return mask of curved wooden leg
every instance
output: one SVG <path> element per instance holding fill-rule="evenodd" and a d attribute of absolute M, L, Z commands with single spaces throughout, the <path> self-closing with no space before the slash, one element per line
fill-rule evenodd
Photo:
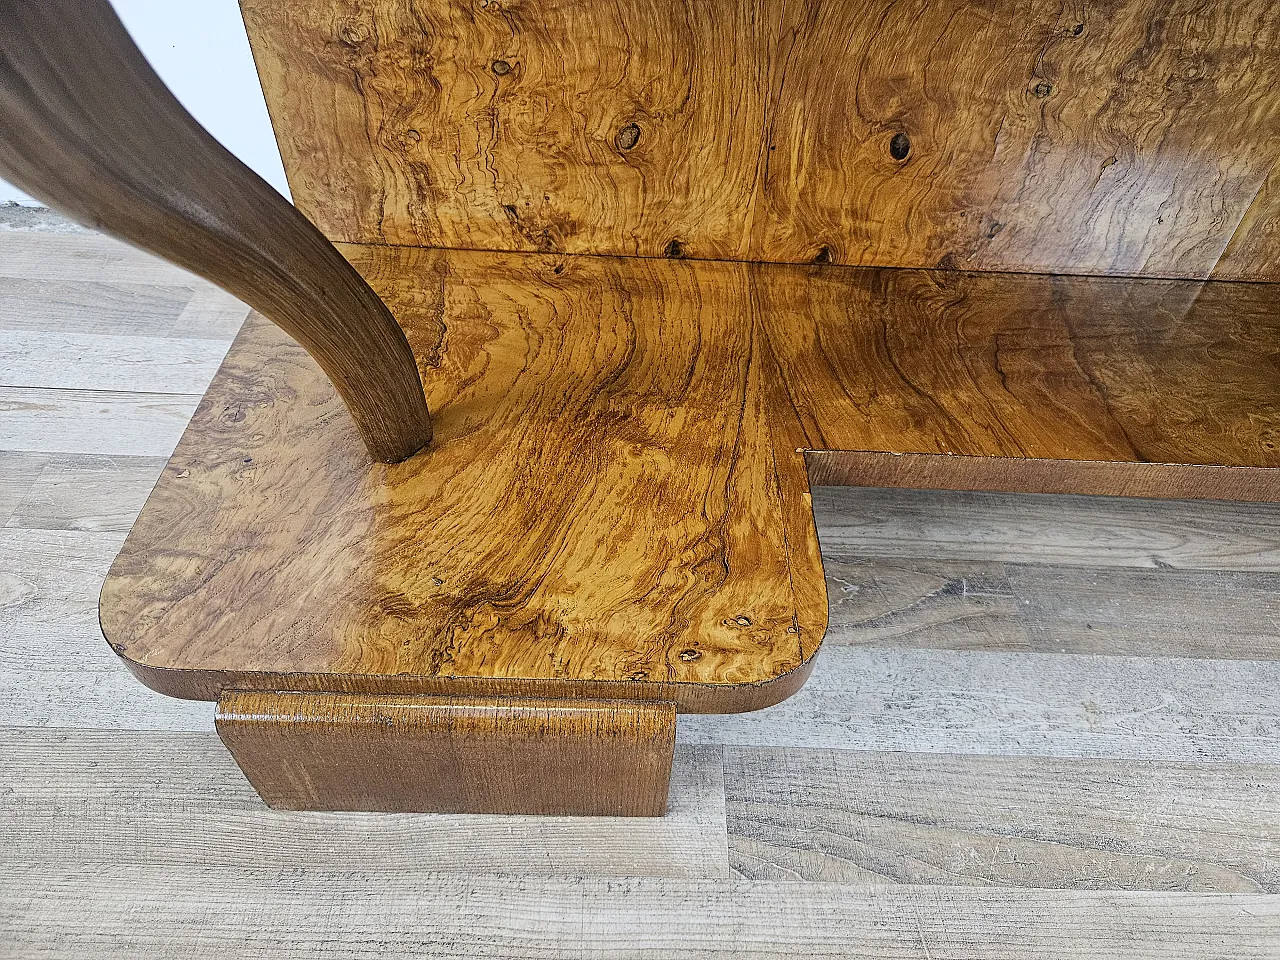
<path fill-rule="evenodd" d="M 355 270 L 307 219 L 219 144 L 180 105 L 143 58 L 106 0 L 0 0 L 0 173 L 16 185 L 85 224 L 117 236 L 203 276 L 253 306 L 292 335 L 316 359 L 344 399 L 373 458 L 391 463 L 409 457 L 431 439 L 431 424 L 413 352 L 395 319 Z"/>

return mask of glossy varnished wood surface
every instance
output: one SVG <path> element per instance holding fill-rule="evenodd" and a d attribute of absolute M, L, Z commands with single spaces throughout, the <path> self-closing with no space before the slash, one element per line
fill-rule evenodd
<path fill-rule="evenodd" d="M 83 223 L 110 233 L 195 272 L 251 304 L 298 339 L 319 362 L 349 406 L 371 456 L 392 463 L 413 454 L 430 440 L 431 424 L 412 353 L 400 328 L 374 293 L 313 224 L 201 128 L 172 95 L 135 46 L 107 0 L 81 0 L 71 5 L 51 0 L 0 0 L 0 175 Z"/>
<path fill-rule="evenodd" d="M 956 0 L 763 0 L 579 3 L 569 0 L 241 0 L 296 203 L 333 239 L 374 243 L 652 256 L 1183 277 L 1278 278 L 1277 191 L 1280 25 L 1270 1 L 1110 0 L 1067 6 L 1007 0 L 977 5 Z"/>
<path fill-rule="evenodd" d="M 836 270 L 813 267 L 763 272 L 754 288 L 785 389 L 785 404 L 801 423 L 813 483 L 1263 500 L 1280 498 L 1280 428 L 1280 307 L 1270 285 L 902 270 Z"/>
<path fill-rule="evenodd" d="M 484 699 L 233 691 L 218 699 L 217 731 L 256 790 L 269 805 L 279 809 L 585 816 L 661 816 L 666 810 L 675 738 L 676 711 L 672 703 L 583 700 Z"/>
<path fill-rule="evenodd" d="M 746 266 L 364 248 L 347 251 L 397 314 L 421 360 L 438 435 L 425 454 L 394 466 L 371 466 L 356 455 L 350 422 L 308 357 L 279 331 L 251 318 L 207 393 L 103 591 L 102 620 L 107 637 L 146 683 L 166 692 L 211 699 L 223 686 L 671 700 L 685 710 L 731 711 L 769 705 L 796 690 L 826 628 L 821 567 L 800 457 L 779 455 L 767 413 L 776 379 L 750 313 Z"/>
<path fill-rule="evenodd" d="M 1059 492 L 1170 494 L 1191 470 L 1203 497 L 1273 499 L 1280 389 L 1275 378 L 1279 321 L 1265 285 L 1038 277 L 346 247 L 347 252 L 405 325 L 438 415 L 439 445 L 399 466 L 370 466 L 359 457 L 350 423 L 310 359 L 276 329 L 252 319 L 243 330 L 130 536 L 101 596 L 107 638 L 147 685 L 181 696 L 215 698 L 224 687 L 670 700 L 690 712 L 745 711 L 779 701 L 800 686 L 826 627 L 826 603 L 802 449 L 901 463 L 918 454 L 929 465 L 898 482 L 963 489 L 985 470 L 1005 489 L 1035 488 L 1038 472 L 1057 459 Z M 887 471 L 828 470 L 827 483 L 886 483 Z"/>

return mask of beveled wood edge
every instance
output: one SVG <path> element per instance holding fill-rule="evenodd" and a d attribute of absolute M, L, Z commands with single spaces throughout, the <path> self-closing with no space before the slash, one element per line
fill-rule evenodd
<path fill-rule="evenodd" d="M 1116 273 L 1047 271 L 1030 267 L 993 269 L 967 266 L 963 268 L 947 262 L 930 265 L 911 266 L 893 263 L 815 263 L 811 260 L 746 260 L 725 256 L 699 255 L 684 252 L 679 261 L 701 264 L 730 264 L 812 270 L 824 273 L 847 271 L 858 272 L 926 273 L 944 276 L 1013 277 L 1026 278 L 1047 277 L 1074 280 L 1162 282 L 1225 286 L 1280 286 L 1280 276 L 1246 273 L 1225 277 L 1207 276 L 1196 272 Z M 350 259 L 349 251 L 362 249 L 427 251 L 462 254 L 491 254 L 495 256 L 532 257 L 552 257 L 565 260 L 658 261 L 669 262 L 673 259 L 665 253 L 597 253 L 572 250 L 543 251 L 510 247 L 484 247 L 443 244 L 426 247 L 410 243 L 360 240 L 339 237 L 331 240 L 334 246 Z"/>
<path fill-rule="evenodd" d="M 1093 461 L 1047 458 L 1015 458 L 941 454 L 803 449 L 810 486 L 839 486 L 1003 492 L 1025 494 L 1081 495 L 1163 499 L 1190 499 L 1256 502 L 1280 502 L 1280 467 L 1268 467 L 1126 461 Z"/>
<path fill-rule="evenodd" d="M 455 698 L 479 697 L 522 698 L 542 700 L 584 699 L 635 702 L 673 702 L 678 712 L 724 714 L 754 711 L 776 705 L 796 693 L 811 674 L 821 642 L 815 643 L 814 652 L 796 667 L 768 681 L 743 684 L 711 684 L 694 682 L 524 679 L 514 678 L 434 677 L 408 675 L 297 673 L 254 671 L 199 670 L 151 666 L 130 658 L 108 639 L 110 647 L 136 679 L 151 690 L 178 699 L 216 701 L 227 691 L 359 694 L 378 696 L 422 695 Z"/>
<path fill-rule="evenodd" d="M 242 709 L 244 703 L 260 697 L 303 698 L 358 698 L 384 702 L 389 705 L 412 704 L 422 701 L 436 701 L 442 706 L 458 708 L 497 706 L 554 706 L 561 709 L 595 710 L 607 706 L 629 706 L 649 708 L 664 714 L 663 706 L 675 707 L 671 701 L 659 699 L 565 697 L 548 698 L 519 695 L 477 696 L 460 695 L 441 696 L 433 694 L 337 691 L 328 689 L 304 690 L 284 688 L 231 687 L 222 691 L 217 701 L 218 707 L 215 719 L 256 719 L 267 716 L 258 711 Z"/>
<path fill-rule="evenodd" d="M 1280 468 L 1214 465 L 961 456 L 954 455 L 799 449 L 805 460 L 809 486 L 849 486 L 1179 499 L 1280 502 Z M 744 684 L 614 680 L 569 680 L 207 670 L 194 670 L 154 666 L 132 659 L 107 638 L 113 650 L 139 682 L 159 693 L 181 699 L 215 701 L 227 690 L 352 693 L 457 697 L 512 697 L 673 702 L 680 713 L 738 713 L 763 709 L 781 703 L 796 693 L 811 674 L 823 638 L 816 640 L 808 657 L 796 667 L 768 681 Z"/>

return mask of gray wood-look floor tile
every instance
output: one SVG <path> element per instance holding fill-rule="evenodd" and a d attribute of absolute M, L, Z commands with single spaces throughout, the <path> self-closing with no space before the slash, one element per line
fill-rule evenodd
<path fill-rule="evenodd" d="M 1280 696 L 1280 505 L 1167 502 L 895 490 L 814 490 L 832 607 L 832 630 L 810 683 L 786 704 L 750 715 L 680 718 L 671 815 L 649 821 L 278 813 L 261 805 L 213 734 L 212 704 L 173 700 L 142 688 L 101 640 L 95 606 L 102 578 L 247 308 L 184 271 L 92 233 L 0 233 L 0 727 L 0 956 L 22 958 L 179 956 L 250 957 L 753 958 L 787 957 L 939 960 L 1070 957 L 1280 959 Z"/>

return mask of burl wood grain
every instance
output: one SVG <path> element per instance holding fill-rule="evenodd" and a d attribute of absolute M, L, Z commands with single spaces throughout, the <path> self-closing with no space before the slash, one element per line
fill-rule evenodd
<path fill-rule="evenodd" d="M 1048 471 L 1059 492 L 1276 499 L 1280 455 L 1280 313 L 1268 285 L 1079 278 L 344 247 L 399 319 L 418 357 L 437 422 L 438 444 L 402 465 L 368 465 L 348 418 L 311 359 L 277 329 L 252 317 L 234 345 L 113 568 L 102 593 L 101 621 L 108 640 L 144 683 L 169 694 L 214 700 L 224 688 L 664 700 L 689 713 L 756 709 L 784 699 L 803 682 L 826 627 L 827 603 L 804 462 L 821 482 L 1036 490 Z"/>
<path fill-rule="evenodd" d="M 335 240 L 467 248 L 1067 273 L 1278 279 L 1280 176 L 1280 19 L 1271 0 L 1094 0 L 1070 4 L 963 0 L 619 0 L 590 4 L 564 0 L 241 0 L 296 203 Z"/>
<path fill-rule="evenodd" d="M 427 453 L 391 467 L 362 462 L 348 418 L 310 359 L 277 329 L 251 318 L 189 426 L 103 590 L 101 619 L 108 638 L 148 684 L 176 695 L 214 698 L 224 686 L 669 700 L 686 710 L 719 712 L 758 708 L 781 700 L 801 684 L 826 626 L 822 571 L 800 458 L 775 445 L 767 412 L 775 374 L 755 332 L 748 266 L 363 248 L 348 252 L 401 320 L 423 368 L 437 436 Z"/>
<path fill-rule="evenodd" d="M 259 310 L 298 339 L 319 362 L 347 402 L 371 456 L 391 463 L 408 457 L 430 441 L 431 424 L 412 353 L 398 324 L 363 280 L 309 221 L 202 129 L 169 92 L 131 40 L 107 0 L 0 0 L 0 175 L 81 222 L 128 241 L 207 278 Z"/>
<path fill-rule="evenodd" d="M 482 699 L 231 691 L 218 700 L 216 730 L 256 790 L 269 805 L 280 809 L 592 816 L 660 816 L 665 812 L 674 748 L 676 712 L 673 704 L 588 700 Z"/>
<path fill-rule="evenodd" d="M 1009 275 L 903 270 L 835 270 L 812 267 L 760 272 L 755 296 L 765 321 L 792 415 L 800 421 L 813 483 L 1261 500 L 1280 500 L 1280 423 L 1280 313 L 1272 287 L 1256 284 Z"/>

